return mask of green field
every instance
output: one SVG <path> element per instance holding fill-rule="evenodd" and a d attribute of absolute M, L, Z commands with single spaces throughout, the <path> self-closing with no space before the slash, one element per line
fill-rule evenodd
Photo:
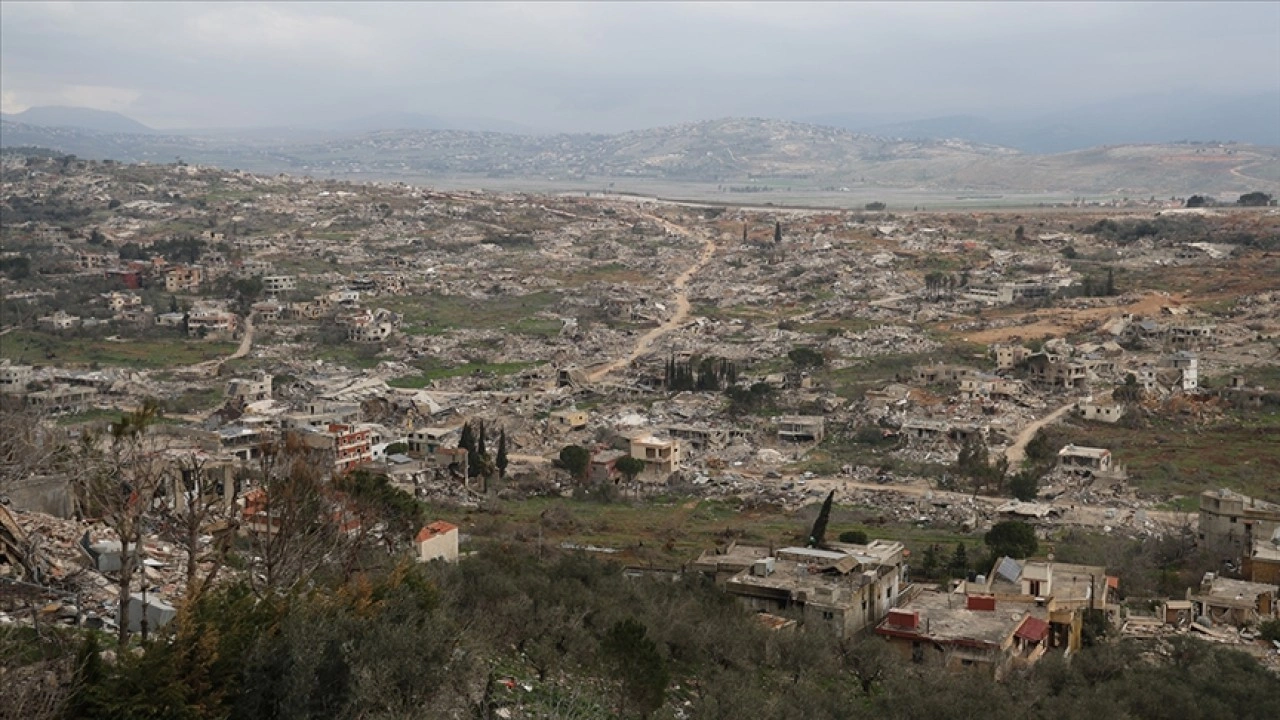
<path fill-rule="evenodd" d="M 678 565 L 695 559 L 702 551 L 735 540 L 741 543 L 778 547 L 803 543 L 819 509 L 820 499 L 793 513 L 774 507 L 743 509 L 733 500 L 705 500 L 683 497 L 665 497 L 635 502 L 629 499 L 609 503 L 563 498 L 539 498 L 488 503 L 483 510 L 461 510 L 450 507 L 429 507 L 429 515 L 456 523 L 470 534 L 488 539 L 520 542 L 567 543 L 617 549 L 620 561 L 648 561 L 659 565 Z M 848 530 L 864 530 L 870 537 L 902 541 L 910 550 L 921 551 L 930 544 L 980 543 L 982 539 L 944 529 L 875 523 L 879 510 L 848 506 L 834 506 L 827 532 L 829 540 Z"/>
<path fill-rule="evenodd" d="M 179 338 L 154 340 L 142 339 L 129 339 L 118 342 L 97 338 L 82 338 L 35 331 L 14 331 L 0 337 L 0 357 L 22 364 L 72 366 L 118 366 L 142 369 L 155 369 L 190 365 L 232 354 L 237 347 L 237 343 L 190 340 Z"/>
<path fill-rule="evenodd" d="M 388 381 L 389 386 L 401 388 L 423 388 L 435 380 L 478 374 L 487 375 L 508 375 L 517 373 L 529 368 L 537 366 L 540 362 L 477 363 L 473 362 L 455 366 L 440 366 L 429 360 L 416 364 L 422 371 L 420 375 L 397 378 Z"/>
<path fill-rule="evenodd" d="M 1220 419 L 1198 425 L 1186 420 L 1154 418 L 1139 428 L 1126 427 L 1124 421 L 1116 425 L 1058 425 L 1049 430 L 1054 448 L 1068 443 L 1109 448 L 1116 463 L 1125 467 L 1129 474 L 1129 484 L 1148 494 L 1197 496 L 1204 488 L 1227 487 L 1262 499 L 1280 500 L 1280 428 L 1280 414 L 1268 411 L 1248 413 L 1231 413 Z"/>
<path fill-rule="evenodd" d="M 549 292 L 540 292 L 527 295 L 480 300 L 454 296 L 427 296 L 379 298 L 377 305 L 402 314 L 405 332 L 409 334 L 439 334 L 452 329 L 503 329 L 509 332 L 532 335 L 553 335 L 559 332 L 562 323 L 554 319 L 535 317 L 538 313 L 551 307 L 559 300 L 559 296 Z"/>

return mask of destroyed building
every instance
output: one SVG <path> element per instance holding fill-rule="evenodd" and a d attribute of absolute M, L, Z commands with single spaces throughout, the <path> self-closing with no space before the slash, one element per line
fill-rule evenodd
<path fill-rule="evenodd" d="M 724 589 L 751 610 L 776 614 L 796 614 L 807 627 L 826 628 L 839 637 L 847 637 L 875 624 L 891 608 L 896 606 L 906 585 L 903 544 L 894 541 L 874 540 L 867 545 L 839 544 L 830 550 L 798 547 L 784 548 L 758 560 L 726 581 Z M 724 561 L 714 557 L 705 559 L 704 566 L 714 566 L 720 573 Z"/>
<path fill-rule="evenodd" d="M 1192 603 L 1196 618 L 1206 617 L 1213 625 L 1226 625 L 1238 627 L 1251 627 L 1280 616 L 1280 606 L 1277 602 L 1280 589 L 1274 585 L 1224 578 L 1207 571 L 1198 590 L 1188 589 L 1186 599 Z"/>
<path fill-rule="evenodd" d="M 1270 539 L 1280 528 L 1280 505 L 1262 501 L 1225 489 L 1207 490 L 1200 494 L 1198 531 L 1200 539 L 1229 545 L 1239 553 L 1251 547 L 1255 539 Z"/>
<path fill-rule="evenodd" d="M 954 592 L 926 591 L 918 594 L 900 607 L 891 609 L 875 628 L 875 634 L 886 640 L 901 657 L 914 663 L 949 670 L 982 672 L 999 679 L 1016 666 L 1036 663 L 1048 651 L 1050 634 L 1048 612 L 1043 608 L 1017 603 L 1006 605 L 990 595 L 970 595 Z"/>

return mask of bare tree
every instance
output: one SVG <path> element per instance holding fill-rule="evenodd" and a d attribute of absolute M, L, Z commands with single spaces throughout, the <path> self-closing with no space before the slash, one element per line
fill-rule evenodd
<path fill-rule="evenodd" d="M 261 445 L 259 487 L 247 493 L 243 525 L 248 532 L 250 548 L 258 567 L 251 577 L 256 592 L 260 595 L 272 592 L 286 592 L 309 579 L 344 544 L 345 538 L 333 511 L 333 504 L 326 491 L 325 482 L 333 467 L 332 453 L 307 446 L 300 438 L 291 434 L 280 440 Z"/>
<path fill-rule="evenodd" d="M 118 641 L 123 646 L 129 638 L 128 611 L 133 577 L 136 571 L 144 523 L 170 468 L 169 460 L 158 452 L 147 436 L 146 429 L 156 418 L 157 406 L 150 402 L 108 426 L 108 432 L 100 438 L 97 433 L 86 433 L 82 438 L 80 457 L 83 464 L 73 481 L 82 508 L 87 516 L 96 516 L 115 533 L 120 544 Z"/>
<path fill-rule="evenodd" d="M 186 550 L 187 558 L 185 571 L 188 602 L 196 599 L 211 586 L 223 566 L 237 527 L 235 505 L 227 500 L 229 496 L 224 483 L 235 481 L 225 475 L 222 467 L 210 467 L 207 456 L 194 452 L 177 457 L 171 478 L 174 486 L 168 495 L 165 513 L 170 524 L 175 542 Z M 201 538 L 207 534 L 213 534 L 213 546 L 206 552 Z M 203 578 L 199 577 L 201 560 L 211 563 L 211 567 Z"/>
<path fill-rule="evenodd" d="M 65 436 L 54 427 L 42 421 L 42 414 L 35 409 L 24 406 L 10 406 L 10 398 L 0 398 L 5 406 L 0 408 L 0 496 L 16 483 L 41 473 L 54 471 L 66 448 Z"/>

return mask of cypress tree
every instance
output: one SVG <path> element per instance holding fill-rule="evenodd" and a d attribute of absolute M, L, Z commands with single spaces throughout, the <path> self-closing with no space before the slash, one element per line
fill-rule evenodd
<path fill-rule="evenodd" d="M 825 538 L 825 534 L 833 502 L 834 494 L 834 489 L 828 495 L 822 506 L 818 516 L 815 521 L 808 539 L 807 547 L 814 548 L 823 546 Z"/>
<path fill-rule="evenodd" d="M 508 454 L 507 441 L 505 433 L 505 429 L 501 429 L 499 437 L 497 453 L 495 463 L 499 474 L 499 478 L 504 479 L 509 462 Z"/>
<path fill-rule="evenodd" d="M 776 221 L 775 224 L 774 235 L 774 239 L 775 243 L 782 243 L 782 230 L 781 226 L 780 221 Z"/>

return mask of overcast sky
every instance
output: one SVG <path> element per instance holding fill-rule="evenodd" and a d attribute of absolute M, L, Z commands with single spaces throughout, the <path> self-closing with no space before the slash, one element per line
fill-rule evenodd
<path fill-rule="evenodd" d="M 24 2 L 0 3 L 0 104 L 6 113 L 40 105 L 77 105 L 119 111 L 157 128 L 301 124 L 387 111 L 501 119 L 539 129 L 609 131 L 729 116 L 800 117 L 830 113 L 926 116 L 956 113 L 998 115 L 1062 108 L 1132 95 L 1204 92 L 1227 96 L 1280 91 L 1280 3 L 983 3 L 671 3 L 659 2 L 480 4 L 135 3 L 131 4 Z"/>

